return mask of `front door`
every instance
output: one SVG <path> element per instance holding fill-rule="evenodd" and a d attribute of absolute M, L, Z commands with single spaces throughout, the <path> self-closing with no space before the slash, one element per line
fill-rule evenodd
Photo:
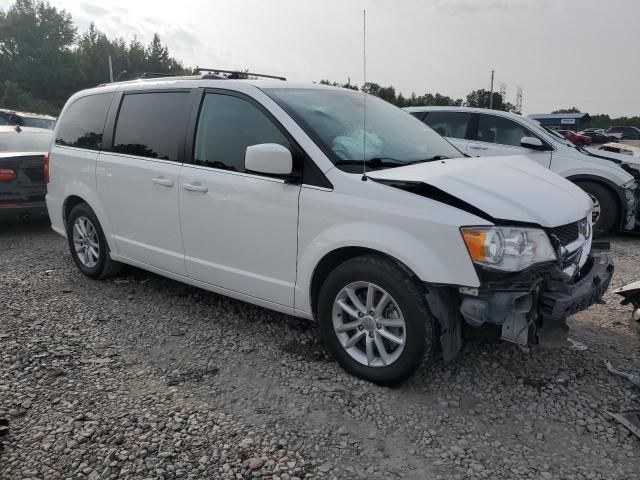
<path fill-rule="evenodd" d="M 474 156 L 492 156 L 523 155 L 545 167 L 550 169 L 551 157 L 551 151 L 538 151 L 522 147 L 520 142 L 523 137 L 539 137 L 524 126 L 508 118 L 491 114 L 479 114 L 477 126 L 477 131 L 468 144 L 467 154 Z"/>
<path fill-rule="evenodd" d="M 245 151 L 248 146 L 264 143 L 277 143 L 291 149 L 290 141 L 268 113 L 248 98 L 234 93 L 205 93 L 201 106 L 190 163 L 183 165 L 179 183 L 180 212 L 187 270 L 190 277 L 196 280 L 276 304 L 292 307 L 296 273 L 298 205 L 300 186 L 286 183 L 283 179 L 249 173 L 244 166 Z"/>
<path fill-rule="evenodd" d="M 98 157 L 96 172 L 98 194 L 111 222 L 119 254 L 131 259 L 169 272 L 186 275 L 179 219 L 179 177 L 189 95 L 185 92 L 167 92 L 124 94 L 120 108 L 111 152 L 102 152 Z"/>

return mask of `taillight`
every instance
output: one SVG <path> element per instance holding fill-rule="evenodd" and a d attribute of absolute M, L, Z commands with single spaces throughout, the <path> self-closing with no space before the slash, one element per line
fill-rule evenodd
<path fill-rule="evenodd" d="M 46 153 L 45 153 L 43 157 L 44 161 L 43 167 L 45 183 L 46 181 L 47 185 L 50 181 L 50 173 L 49 175 L 50 169 L 50 153 L 48 152 Z"/>
<path fill-rule="evenodd" d="M 14 170 L 8 169 L 0 169 L 0 182 L 8 182 L 16 179 L 16 174 Z"/>

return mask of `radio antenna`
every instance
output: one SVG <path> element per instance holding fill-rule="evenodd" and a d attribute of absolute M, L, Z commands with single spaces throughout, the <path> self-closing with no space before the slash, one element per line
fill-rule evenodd
<path fill-rule="evenodd" d="M 362 181 L 367 181 L 366 170 L 366 127 L 367 114 L 366 106 L 367 108 L 366 95 L 367 97 L 366 89 L 367 85 L 366 74 L 366 8 L 363 11 L 363 75 L 364 79 L 363 90 L 363 170 Z"/>

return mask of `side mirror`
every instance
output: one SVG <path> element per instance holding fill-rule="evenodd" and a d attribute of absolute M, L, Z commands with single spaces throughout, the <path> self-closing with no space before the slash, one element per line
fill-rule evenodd
<path fill-rule="evenodd" d="M 280 175 L 284 176 L 292 174 L 293 164 L 291 151 L 281 145 L 272 143 L 264 143 L 250 146 L 246 148 L 245 159 L 245 168 L 250 171 L 258 173 L 273 175 Z"/>
<path fill-rule="evenodd" d="M 533 137 L 522 137 L 521 142 L 521 147 L 528 148 L 534 150 L 546 150 L 547 148 L 539 138 Z"/>

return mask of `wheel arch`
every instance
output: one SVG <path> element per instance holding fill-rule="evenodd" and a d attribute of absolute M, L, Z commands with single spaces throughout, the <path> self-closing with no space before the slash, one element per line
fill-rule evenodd
<path fill-rule="evenodd" d="M 63 226 L 66 233 L 66 228 L 69 215 L 72 209 L 77 205 L 81 203 L 85 203 L 90 207 L 97 217 L 111 252 L 116 253 L 118 252 L 116 243 L 113 237 L 113 231 L 107 213 L 103 208 L 98 198 L 95 193 L 82 184 L 76 185 L 76 189 L 73 184 L 66 189 L 62 206 L 62 210 Z"/>
<path fill-rule="evenodd" d="M 607 189 L 613 196 L 616 202 L 616 205 L 618 209 L 617 216 L 617 224 L 620 225 L 623 221 L 626 215 L 626 200 L 624 190 L 609 180 L 605 178 L 593 175 L 583 174 L 577 174 L 566 178 L 577 185 L 581 182 L 590 182 L 598 184 Z"/>
<path fill-rule="evenodd" d="M 418 275 L 405 264 L 401 261 L 389 254 L 372 248 L 357 246 L 344 246 L 333 250 L 325 254 L 319 261 L 314 269 L 309 287 L 309 296 L 312 314 L 316 317 L 317 311 L 317 299 L 322 285 L 330 273 L 339 265 L 347 260 L 358 257 L 368 255 L 376 256 L 387 259 L 393 262 L 397 265 L 411 277 L 419 280 Z"/>

